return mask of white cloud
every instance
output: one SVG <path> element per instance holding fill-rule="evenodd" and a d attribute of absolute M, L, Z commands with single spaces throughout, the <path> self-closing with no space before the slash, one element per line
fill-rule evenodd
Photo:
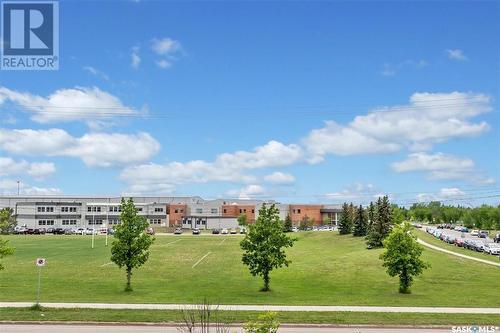
<path fill-rule="evenodd" d="M 448 56 L 449 59 L 461 61 L 467 61 L 468 59 L 465 55 L 461 49 L 447 49 L 446 52 Z"/>
<path fill-rule="evenodd" d="M 163 69 L 167 69 L 167 68 L 171 67 L 172 63 L 167 60 L 163 59 L 156 61 L 157 66 Z"/>
<path fill-rule="evenodd" d="M 366 204 L 371 201 L 376 200 L 379 196 L 383 196 L 384 194 L 378 191 L 373 184 L 354 183 L 348 186 L 341 191 L 338 192 L 328 193 L 322 196 L 324 199 L 332 201 L 336 203 L 353 202 L 359 204 Z"/>
<path fill-rule="evenodd" d="M 465 196 L 467 194 L 458 188 L 443 188 L 437 193 L 420 193 L 416 196 L 417 202 L 444 201 L 453 201 L 453 199 L 463 199 Z"/>
<path fill-rule="evenodd" d="M 103 72 L 91 66 L 84 66 L 83 69 L 85 71 L 89 72 L 89 73 L 102 79 L 107 81 L 109 80 L 109 76 Z"/>
<path fill-rule="evenodd" d="M 18 129 L 14 130 L 0 129 L 0 148 L 10 153 L 22 155 L 63 156 L 81 158 L 86 165 L 90 166 L 107 167 L 142 162 L 149 159 L 159 151 L 161 145 L 152 137 L 147 133 L 129 134 L 109 133 L 92 133 L 86 134 L 81 137 L 73 137 L 65 131 L 61 129 L 38 130 L 26 129 Z"/>
<path fill-rule="evenodd" d="M 415 68 L 416 69 L 420 69 L 425 67 L 428 66 L 428 62 L 422 59 L 420 60 L 407 59 L 407 60 L 394 64 L 389 63 L 385 63 L 381 72 L 382 76 L 392 76 L 396 75 L 399 71 L 407 67 Z"/>
<path fill-rule="evenodd" d="M 486 95 L 469 93 L 455 92 L 451 93 L 416 93 L 411 96 L 409 105 L 377 108 L 365 115 L 357 116 L 349 123 L 344 126 L 328 120 L 323 128 L 312 130 L 302 142 L 315 161 L 321 161 L 325 154 L 346 155 L 395 152 L 406 146 L 410 150 L 430 149 L 435 143 L 444 142 L 454 138 L 476 136 L 488 130 L 490 126 L 485 122 L 474 123 L 469 120 L 475 116 L 492 110 L 490 97 Z"/>
<path fill-rule="evenodd" d="M 63 192 L 58 188 L 48 188 L 32 186 L 27 185 L 23 182 L 19 182 L 19 184 L 17 180 L 5 179 L 0 179 L 0 195 L 17 195 L 18 185 L 19 187 L 19 193 L 22 195 L 59 195 Z"/>
<path fill-rule="evenodd" d="M 118 116 L 138 114 L 136 110 L 123 104 L 119 98 L 96 87 L 90 88 L 79 87 L 67 89 L 61 89 L 54 92 L 50 95 L 46 97 L 39 96 L 24 92 L 15 91 L 4 87 L 0 87 L 0 107 L 3 101 L 9 101 L 19 106 L 24 110 L 32 113 L 31 119 L 36 122 L 41 123 L 70 122 L 68 121 L 84 121 L 90 126 L 95 126 L 98 121 L 106 120 L 109 122 Z"/>
<path fill-rule="evenodd" d="M 259 198 L 261 199 L 268 196 L 267 191 L 265 188 L 260 185 L 256 184 L 251 184 L 239 189 L 231 190 L 227 192 L 227 195 L 231 197 L 236 197 L 241 200 L 246 200 L 255 198 Z"/>
<path fill-rule="evenodd" d="M 432 180 L 458 180 L 468 182 L 486 184 L 490 184 L 495 182 L 494 179 L 484 176 L 476 167 L 474 161 L 468 158 L 463 158 L 451 155 L 440 153 L 430 154 L 422 152 L 418 153 L 411 153 L 405 160 L 397 162 L 391 164 L 391 168 L 398 173 L 407 172 L 424 172 L 428 174 L 428 178 Z"/>
<path fill-rule="evenodd" d="M 292 175 L 287 173 L 279 172 L 275 172 L 265 176 L 264 179 L 266 181 L 273 184 L 290 184 L 294 182 L 296 178 Z"/>
<path fill-rule="evenodd" d="M 152 39 L 152 51 L 162 58 L 156 61 L 156 64 L 159 68 L 166 69 L 170 68 L 178 55 L 183 51 L 182 46 L 179 42 L 170 38 L 164 38 L 160 39 Z"/>
<path fill-rule="evenodd" d="M 292 144 L 288 145 L 275 141 L 271 141 L 264 145 L 256 147 L 253 151 L 239 151 L 232 153 L 226 153 L 218 155 L 215 160 L 210 162 L 201 160 L 195 160 L 187 162 L 171 162 L 163 165 L 150 163 L 136 166 L 132 166 L 124 169 L 120 176 L 120 178 L 130 185 L 129 190 L 140 188 L 146 188 L 150 185 L 155 187 L 159 186 L 170 189 L 175 185 L 190 183 L 203 183 L 217 181 L 239 183 L 251 183 L 256 181 L 256 177 L 251 175 L 246 174 L 246 170 L 274 167 L 280 167 L 297 163 L 303 159 L 303 154 L 302 150 L 298 145 Z"/>
<path fill-rule="evenodd" d="M 137 69 L 139 66 L 141 62 L 141 58 L 139 52 L 140 52 L 140 48 L 137 46 L 136 46 L 132 48 L 131 55 L 131 66 L 135 69 Z"/>
<path fill-rule="evenodd" d="M 182 48 L 181 44 L 177 41 L 170 38 L 164 38 L 160 39 L 153 39 L 152 44 L 152 49 L 156 54 L 164 56 L 174 54 L 182 50 Z"/>
<path fill-rule="evenodd" d="M 41 180 L 55 173 L 56 169 L 54 163 L 42 162 L 36 162 L 30 163 L 24 160 L 16 161 L 9 157 L 0 157 L 0 176 L 16 175 L 27 174 L 36 179 Z"/>

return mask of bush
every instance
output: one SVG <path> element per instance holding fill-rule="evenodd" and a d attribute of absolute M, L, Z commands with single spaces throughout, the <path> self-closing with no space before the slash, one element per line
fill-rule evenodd
<path fill-rule="evenodd" d="M 276 333 L 280 325 L 276 318 L 277 318 L 277 313 L 273 312 L 268 312 L 259 315 L 256 321 L 252 321 L 248 322 L 244 325 L 244 329 L 246 333 Z"/>

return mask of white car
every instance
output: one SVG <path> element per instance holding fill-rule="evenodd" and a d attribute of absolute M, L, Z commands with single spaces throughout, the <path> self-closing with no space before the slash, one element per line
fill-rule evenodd
<path fill-rule="evenodd" d="M 470 236 L 478 236 L 479 235 L 479 231 L 477 230 L 472 230 L 470 234 L 472 235 Z"/>
<path fill-rule="evenodd" d="M 484 253 L 486 253 L 494 255 L 500 255 L 500 244 L 496 243 L 487 243 L 483 245 Z"/>
<path fill-rule="evenodd" d="M 223 228 L 221 231 L 221 234 L 228 234 L 229 232 L 227 228 Z"/>
<path fill-rule="evenodd" d="M 462 231 L 462 226 L 455 226 L 454 230 L 457 231 Z"/>
<path fill-rule="evenodd" d="M 97 230 L 93 228 L 88 228 L 85 230 L 85 234 L 88 235 L 93 235 L 91 234 L 97 235 Z"/>
<path fill-rule="evenodd" d="M 298 232 L 299 230 L 299 228 L 295 226 L 293 227 L 292 228 L 292 232 Z"/>
<path fill-rule="evenodd" d="M 76 234 L 81 235 L 85 235 L 86 233 L 86 229 L 84 228 L 80 228 L 76 229 L 75 235 Z"/>

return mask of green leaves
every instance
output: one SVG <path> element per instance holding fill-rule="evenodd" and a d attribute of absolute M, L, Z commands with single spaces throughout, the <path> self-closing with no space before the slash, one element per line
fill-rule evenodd
<path fill-rule="evenodd" d="M 8 246 L 8 241 L 6 240 L 1 240 L 0 238 L 0 259 L 8 255 L 12 255 L 14 252 L 14 248 Z M 0 270 L 3 270 L 4 268 L 4 267 L 0 262 Z"/>
<path fill-rule="evenodd" d="M 400 282 L 400 293 L 409 293 L 409 288 L 413 281 L 413 277 L 422 274 L 423 270 L 429 267 L 429 264 L 420 259 L 423 250 L 421 246 L 417 243 L 416 238 L 411 232 L 411 226 L 408 222 L 403 224 L 395 226 L 392 231 L 383 243 L 386 250 L 379 257 L 384 261 L 383 266 L 387 268 L 387 273 L 391 276 L 399 276 Z"/>
<path fill-rule="evenodd" d="M 240 244 L 241 248 L 245 251 L 242 257 L 242 262 L 249 267 L 250 273 L 254 276 L 258 275 L 263 277 L 265 286 L 263 290 L 269 290 L 269 274 L 273 269 L 282 267 L 283 265 L 287 266 L 291 263 L 286 257 L 285 248 L 293 246 L 295 239 L 288 237 L 283 231 L 283 225 L 279 218 L 279 212 L 276 206 L 273 204 L 268 208 L 264 203 L 254 224 L 249 226 L 249 230 L 247 234 Z"/>
<path fill-rule="evenodd" d="M 130 278 L 132 269 L 139 267 L 146 263 L 150 255 L 149 248 L 154 241 L 154 238 L 144 232 L 149 225 L 145 217 L 137 215 L 137 210 L 131 198 L 127 202 L 123 197 L 121 203 L 122 211 L 120 217 L 121 223 L 116 228 L 111 250 L 111 261 L 117 264 L 120 268 L 125 267 L 127 272 L 127 289 L 130 289 Z"/>

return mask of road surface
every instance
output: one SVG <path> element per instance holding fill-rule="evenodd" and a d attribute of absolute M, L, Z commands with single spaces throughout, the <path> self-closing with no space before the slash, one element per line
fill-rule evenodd
<path fill-rule="evenodd" d="M 29 333 L 33 332 L 40 333 L 177 333 L 181 332 L 176 327 L 168 326 L 117 326 L 107 325 L 103 326 L 91 325 L 47 325 L 43 324 L 35 325 L 23 325 L 19 324 L 9 325 L 4 325 L 0 324 L 0 332 L 5 333 Z M 347 327 L 311 327 L 302 326 L 298 327 L 283 327 L 279 329 L 278 333 L 428 333 L 450 333 L 452 328 L 383 328 Z M 231 333 L 236 332 L 242 332 L 241 328 L 233 327 L 230 331 Z"/>

